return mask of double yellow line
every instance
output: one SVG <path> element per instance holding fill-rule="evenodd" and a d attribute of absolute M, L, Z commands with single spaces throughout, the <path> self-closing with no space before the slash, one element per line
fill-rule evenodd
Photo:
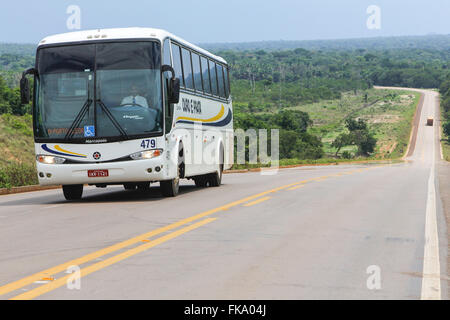
<path fill-rule="evenodd" d="M 327 177 L 321 177 L 301 181 L 286 185 L 235 201 L 225 205 L 181 220 L 177 222 L 116 244 L 95 252 L 34 274 L 24 278 L 0 287 L 0 296 L 7 294 L 46 278 L 53 279 L 51 276 L 64 272 L 71 266 L 79 266 L 109 254 L 113 253 L 141 242 L 145 243 L 99 262 L 88 266 L 80 270 L 80 277 L 86 276 L 94 272 L 102 269 L 116 263 L 182 235 L 216 220 L 218 218 L 207 218 L 197 222 L 196 221 L 214 214 L 248 202 L 257 199 L 259 199 L 246 205 L 249 206 L 257 204 L 270 199 L 267 195 L 286 189 L 293 190 L 308 182 L 324 180 Z M 27 300 L 32 299 L 63 286 L 74 276 L 70 274 L 23 293 L 12 298 L 12 300 Z M 170 231 L 172 232 L 153 240 L 149 239 Z M 184 227 L 178 230 L 172 230 L 182 227 Z M 184 226 L 191 223 L 192 225 Z"/>
<path fill-rule="evenodd" d="M 105 260 L 86 267 L 80 270 L 81 276 L 86 276 L 94 272 L 102 269 L 149 249 L 179 236 L 209 223 L 217 219 L 218 218 L 208 218 L 196 223 L 154 240 L 109 258 Z M 63 286 L 74 276 L 70 274 L 65 276 L 34 289 L 19 295 L 10 300 L 29 300 L 46 293 Z"/>

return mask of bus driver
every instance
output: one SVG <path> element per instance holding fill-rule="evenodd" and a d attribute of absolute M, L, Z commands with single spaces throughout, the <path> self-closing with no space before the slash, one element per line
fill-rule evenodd
<path fill-rule="evenodd" d="M 137 85 L 133 83 L 131 86 L 130 91 L 130 96 L 125 97 L 122 101 L 121 105 L 123 106 L 128 105 L 137 105 L 143 107 L 148 108 L 148 103 L 146 98 L 142 96 L 139 95 L 139 90 Z"/>

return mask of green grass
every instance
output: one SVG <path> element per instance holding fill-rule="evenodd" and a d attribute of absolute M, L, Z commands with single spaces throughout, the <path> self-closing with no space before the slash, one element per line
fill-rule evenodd
<path fill-rule="evenodd" d="M 37 185 L 38 183 L 35 166 L 33 164 L 23 163 L 18 163 L 12 162 L 5 165 L 0 166 L 0 188 L 9 188 L 30 185 Z"/>
<path fill-rule="evenodd" d="M 32 127 L 32 119 L 31 115 L 21 116 L 15 116 L 8 114 L 0 115 L 0 150 L 2 150 L 2 154 L 0 158 L 0 165 L 5 165 L 11 162 L 15 162 L 34 163 L 34 145 Z"/>
<path fill-rule="evenodd" d="M 280 166 L 310 164 L 325 164 L 342 163 L 358 161 L 391 160 L 401 159 L 405 155 L 411 134 L 413 118 L 420 99 L 419 93 L 409 91 L 387 90 L 378 90 L 373 89 L 356 93 L 344 93 L 342 99 L 336 100 L 329 100 L 287 108 L 307 112 L 314 123 L 309 132 L 322 138 L 325 154 L 324 158 L 316 160 L 282 159 L 279 164 Z M 374 153 L 369 157 L 355 157 L 357 146 L 349 146 L 341 149 L 340 155 L 346 151 L 352 154 L 352 159 L 335 158 L 336 149 L 330 146 L 338 135 L 346 131 L 345 120 L 348 116 L 365 119 L 371 132 L 373 132 L 378 142 Z M 233 165 L 233 169 L 247 169 L 270 166 L 260 164 Z M 367 103 L 365 99 L 365 93 L 367 93 Z"/>
<path fill-rule="evenodd" d="M 334 156 L 336 149 L 332 148 L 331 144 L 338 135 L 346 131 L 344 122 L 347 117 L 364 118 L 368 123 L 368 127 L 374 134 L 378 141 L 375 153 L 372 157 L 376 159 L 394 159 L 401 158 L 406 151 L 409 141 L 412 124 L 412 120 L 420 97 L 419 93 L 407 91 L 387 90 L 378 90 L 372 89 L 364 92 L 362 91 L 355 95 L 354 93 L 344 93 L 342 99 L 324 101 L 317 103 L 293 107 L 289 108 L 308 112 L 314 123 L 313 127 L 310 129 L 310 133 L 320 136 L 324 145 L 324 150 L 327 156 Z M 356 146 L 343 148 L 340 152 L 341 155 L 344 151 L 356 154 Z M 364 95 L 366 92 L 368 97 L 366 104 Z"/>
<path fill-rule="evenodd" d="M 0 115 L 0 150 L 2 150 L 2 154 L 0 158 L 0 188 L 9 188 L 17 186 L 30 185 L 38 183 L 36 175 L 34 149 L 34 145 L 32 129 L 32 119 L 30 115 L 22 116 L 15 116 L 7 114 Z"/>
<path fill-rule="evenodd" d="M 443 156 L 445 160 L 450 162 L 450 141 L 448 140 L 444 140 L 444 139 L 441 141 L 442 145 Z"/>
<path fill-rule="evenodd" d="M 441 140 L 442 151 L 444 160 L 449 161 L 450 163 L 450 137 L 446 138 L 443 132 L 442 126 L 440 127 L 442 139 Z M 441 105 L 440 107 L 441 115 L 443 115 L 444 111 L 442 104 Z"/>
<path fill-rule="evenodd" d="M 315 160 L 286 159 L 280 159 L 278 166 L 280 167 L 300 165 L 319 165 L 336 164 L 336 165 L 340 164 L 360 162 L 363 163 L 379 162 L 384 160 L 377 159 L 372 157 L 359 157 L 357 158 L 349 159 L 323 158 Z M 237 164 L 233 165 L 232 170 L 236 170 L 253 169 L 269 167 L 272 165 L 270 164 L 250 164 Z M 396 160 L 386 160 L 390 163 L 394 162 L 401 162 Z"/>

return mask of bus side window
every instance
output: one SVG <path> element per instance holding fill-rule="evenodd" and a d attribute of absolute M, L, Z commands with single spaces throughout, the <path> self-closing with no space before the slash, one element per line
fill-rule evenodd
<path fill-rule="evenodd" d="M 217 64 L 217 75 L 219 92 L 219 96 L 221 97 L 225 97 L 224 77 L 223 74 L 223 66 L 218 64 Z"/>
<path fill-rule="evenodd" d="M 209 62 L 210 76 L 211 78 L 212 94 L 218 96 L 218 88 L 217 77 L 216 66 L 215 62 L 214 62 L 210 60 Z"/>
<path fill-rule="evenodd" d="M 190 89 L 194 89 L 193 73 L 192 72 L 191 54 L 189 50 L 182 48 L 182 54 L 183 70 L 185 85 L 186 88 Z"/>
<path fill-rule="evenodd" d="M 201 57 L 201 64 L 203 83 L 204 93 L 209 94 L 211 94 L 211 85 L 210 76 L 208 62 L 207 58 Z"/>
<path fill-rule="evenodd" d="M 194 53 L 192 53 L 192 60 L 193 68 L 194 80 L 195 90 L 198 92 L 203 93 L 202 76 L 200 65 L 200 58 L 198 54 Z"/>
<path fill-rule="evenodd" d="M 181 59 L 180 48 L 179 46 L 172 43 L 172 53 L 173 63 L 172 67 L 174 68 L 176 77 L 179 79 L 180 79 L 180 84 L 183 88 L 185 86 L 183 77 Z"/>
<path fill-rule="evenodd" d="M 225 97 L 228 99 L 230 95 L 231 90 L 230 87 L 229 74 L 229 70 L 227 66 L 226 68 L 224 68 L 225 87 Z"/>

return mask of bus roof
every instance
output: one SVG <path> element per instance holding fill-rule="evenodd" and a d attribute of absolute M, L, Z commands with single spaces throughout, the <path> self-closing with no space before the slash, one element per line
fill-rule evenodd
<path fill-rule="evenodd" d="M 39 46 L 55 44 L 59 44 L 77 42 L 86 42 L 102 40 L 127 39 L 143 39 L 147 38 L 152 39 L 158 39 L 162 41 L 168 37 L 198 52 L 214 59 L 220 62 L 227 64 L 227 62 L 221 57 L 215 55 L 166 31 L 161 29 L 143 28 L 134 27 L 132 28 L 99 29 L 73 32 L 60 34 L 49 36 L 39 42 Z"/>

